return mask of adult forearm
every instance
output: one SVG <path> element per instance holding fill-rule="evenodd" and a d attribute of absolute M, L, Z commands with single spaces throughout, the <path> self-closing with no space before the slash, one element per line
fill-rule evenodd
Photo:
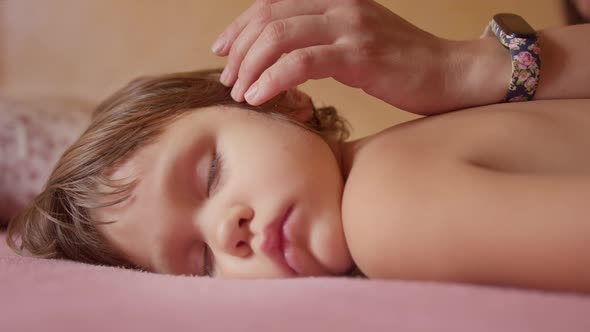
<path fill-rule="evenodd" d="M 495 37 L 489 37 L 478 40 L 462 41 L 449 41 L 448 45 L 447 60 L 444 65 L 447 73 L 447 87 L 451 90 L 448 94 L 453 96 L 454 103 L 453 108 L 462 108 L 489 104 L 501 102 L 506 94 L 511 77 L 511 59 L 510 52 L 502 46 Z M 541 49 L 541 71 L 540 82 L 534 99 L 557 99 L 590 98 L 590 66 L 587 59 L 590 55 L 590 24 L 555 28 L 539 31 L 539 42 Z"/>
<path fill-rule="evenodd" d="M 228 62 L 220 78 L 221 83 L 232 88 L 232 97 L 239 102 L 245 101 L 252 105 L 261 105 L 277 95 L 308 80 L 331 77 L 344 84 L 357 88 L 398 108 L 421 115 L 431 115 L 464 108 L 502 102 L 511 81 L 511 55 L 495 37 L 466 41 L 451 41 L 432 35 L 400 17 L 375 1 L 361 1 L 353 2 L 324 0 L 308 1 L 286 0 L 282 1 L 258 1 L 231 23 L 215 42 L 214 53 L 228 57 Z M 590 97 L 590 68 L 584 60 L 590 56 L 590 24 L 540 31 L 542 69 L 536 99 L 575 98 Z"/>

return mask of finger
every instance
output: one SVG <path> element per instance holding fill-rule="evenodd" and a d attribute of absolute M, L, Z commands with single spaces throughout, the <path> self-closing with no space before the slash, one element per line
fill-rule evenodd
<path fill-rule="evenodd" d="M 257 12 L 263 7 L 283 0 L 257 0 L 246 10 L 242 13 L 230 24 L 223 31 L 217 38 L 213 44 L 212 48 L 211 48 L 214 53 L 221 56 L 227 55 L 234 41 L 248 24 Z"/>
<path fill-rule="evenodd" d="M 309 15 L 305 16 L 300 16 L 274 21 L 266 26 L 259 37 L 249 50 L 241 64 L 238 75 L 239 79 L 235 84 L 232 91 L 232 95 L 235 100 L 239 102 L 245 101 L 243 96 L 246 90 L 262 73 L 267 68 L 277 61 L 283 53 L 288 53 L 294 50 L 319 45 L 331 44 L 337 39 L 338 33 L 330 23 L 328 17 L 324 15 Z"/>
<path fill-rule="evenodd" d="M 310 79 L 319 79 L 334 76 L 336 72 L 344 66 L 344 61 L 342 55 L 344 52 L 343 46 L 335 45 L 320 45 L 296 50 L 288 54 L 264 71 L 258 80 L 250 87 L 245 96 L 246 101 L 252 105 L 257 106 L 269 100 L 281 92 L 301 84 Z"/>
<path fill-rule="evenodd" d="M 232 46 L 235 41 L 248 24 L 253 20 L 264 7 L 280 3 L 279 7 L 271 11 L 287 14 L 277 18 L 324 12 L 327 8 L 340 0 L 307 1 L 295 0 L 258 0 L 228 26 L 224 31 L 217 39 L 214 43 L 212 49 L 217 55 L 224 56 L 229 54 Z"/>
<path fill-rule="evenodd" d="M 258 38 L 266 26 L 273 21 L 298 16 L 320 14 L 324 12 L 329 1 L 311 1 L 289 0 L 284 0 L 273 4 L 261 7 L 248 24 L 233 42 L 229 53 L 228 62 L 221 77 L 221 82 L 227 86 L 232 86 L 238 78 L 238 74 L 242 61 L 250 48 Z"/>

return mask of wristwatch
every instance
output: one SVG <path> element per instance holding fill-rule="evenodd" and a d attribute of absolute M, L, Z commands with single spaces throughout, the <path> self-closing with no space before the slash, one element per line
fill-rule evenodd
<path fill-rule="evenodd" d="M 539 84 L 541 63 L 540 55 L 541 51 L 539 46 L 537 32 L 520 16 L 515 14 L 505 13 L 500 13 L 495 15 L 484 32 L 483 37 L 493 33 L 504 47 L 510 50 L 512 62 L 512 75 L 504 102 L 526 101 L 532 99 Z"/>

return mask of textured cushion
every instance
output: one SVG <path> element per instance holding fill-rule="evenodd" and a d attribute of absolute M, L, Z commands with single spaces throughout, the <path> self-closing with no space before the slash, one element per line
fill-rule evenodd
<path fill-rule="evenodd" d="M 41 191 L 55 164 L 65 149 L 76 139 L 89 123 L 91 106 L 87 103 L 74 100 L 49 100 L 23 101 L 2 97 L 0 101 L 0 225 L 6 222 L 30 202 L 33 197 Z"/>

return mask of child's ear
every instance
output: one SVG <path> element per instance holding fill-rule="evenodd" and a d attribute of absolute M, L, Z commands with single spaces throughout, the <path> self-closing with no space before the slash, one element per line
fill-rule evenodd
<path fill-rule="evenodd" d="M 284 99 L 284 103 L 293 111 L 288 115 L 295 120 L 299 122 L 303 123 L 309 120 L 313 117 L 313 113 L 314 107 L 311 98 L 306 94 L 300 91 L 296 88 L 292 88 L 287 91 Z"/>

